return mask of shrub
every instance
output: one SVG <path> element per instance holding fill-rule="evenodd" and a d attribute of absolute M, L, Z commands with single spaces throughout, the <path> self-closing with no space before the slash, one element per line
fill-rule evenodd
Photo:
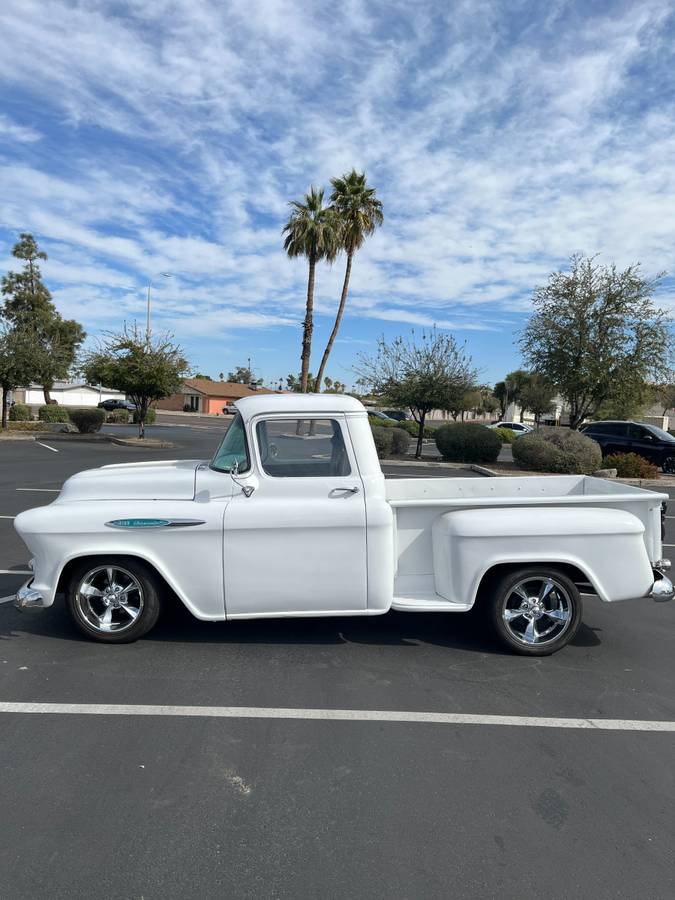
<path fill-rule="evenodd" d="M 606 468 L 616 468 L 618 477 L 627 478 L 654 479 L 658 477 L 659 471 L 657 466 L 651 463 L 643 457 L 635 453 L 617 453 L 604 457 L 602 465 Z"/>
<path fill-rule="evenodd" d="M 196 411 L 194 407 L 189 404 L 184 404 L 183 408 L 183 412 L 194 412 Z"/>
<path fill-rule="evenodd" d="M 68 409 L 59 406 L 55 404 L 51 404 L 41 406 L 38 411 L 38 419 L 43 422 L 54 423 L 67 423 L 71 421 Z"/>
<path fill-rule="evenodd" d="M 156 410 L 151 407 L 147 409 L 145 423 L 147 425 L 151 425 L 155 423 L 156 417 Z M 133 416 L 133 423 L 138 425 L 138 411 L 134 411 Z"/>
<path fill-rule="evenodd" d="M 372 427 L 379 427 L 392 428 L 397 427 L 398 423 L 393 420 L 390 421 L 373 416 L 369 416 L 369 422 Z"/>
<path fill-rule="evenodd" d="M 16 403 L 11 407 L 9 409 L 9 421 L 32 421 L 32 411 L 28 405 L 20 403 Z"/>
<path fill-rule="evenodd" d="M 129 411 L 125 409 L 116 409 L 108 413 L 106 417 L 106 422 L 118 424 L 128 424 L 129 418 Z"/>
<path fill-rule="evenodd" d="M 372 426 L 372 432 L 378 457 L 383 459 L 390 454 L 392 450 L 393 438 L 393 430 L 386 427 Z"/>
<path fill-rule="evenodd" d="M 496 428 L 498 429 L 493 429 L 503 443 L 511 444 L 514 440 L 516 435 L 512 429 L 508 428 Z"/>
<path fill-rule="evenodd" d="M 70 411 L 70 420 L 76 427 L 78 432 L 86 434 L 98 432 L 105 419 L 105 410 L 98 408 L 75 408 Z"/>
<path fill-rule="evenodd" d="M 551 428 L 523 435 L 513 442 L 512 449 L 513 457 L 518 467 L 526 470 L 541 471 L 564 474 L 591 474 L 602 466 L 602 455 L 600 447 L 596 442 L 577 431 Z"/>
<path fill-rule="evenodd" d="M 410 445 L 411 437 L 406 430 L 399 428 L 395 428 L 391 430 L 392 440 L 392 451 L 393 455 L 406 455 Z"/>
<path fill-rule="evenodd" d="M 490 463 L 496 461 L 501 449 L 501 440 L 494 430 L 489 429 L 485 426 L 471 423 L 459 423 L 452 425 L 446 425 L 437 429 L 434 436 L 437 448 L 444 459 L 459 462 Z"/>
<path fill-rule="evenodd" d="M 404 429 L 412 438 L 417 439 L 419 432 L 419 424 L 414 420 L 406 420 L 399 423 L 397 427 Z M 428 438 L 432 437 L 433 433 L 436 429 L 436 426 L 432 426 L 428 424 L 425 424 L 423 437 Z"/>
<path fill-rule="evenodd" d="M 13 422 L 10 422 L 8 428 L 12 431 L 43 431 L 44 427 L 42 424 L 36 421 L 17 421 Z"/>

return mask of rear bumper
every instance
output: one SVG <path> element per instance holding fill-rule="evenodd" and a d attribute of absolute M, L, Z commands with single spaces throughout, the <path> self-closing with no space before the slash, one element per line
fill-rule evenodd
<path fill-rule="evenodd" d="M 14 606 L 21 611 L 36 609 L 43 609 L 48 605 L 41 593 L 31 587 L 33 579 L 31 578 L 20 588 L 15 595 L 14 602 Z"/>

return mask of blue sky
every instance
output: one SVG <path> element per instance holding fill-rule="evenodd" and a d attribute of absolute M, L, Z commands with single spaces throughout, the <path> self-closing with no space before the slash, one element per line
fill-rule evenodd
<path fill-rule="evenodd" d="M 19 230 L 31 230 L 50 256 L 43 271 L 61 313 L 80 319 L 91 336 L 144 316 L 146 282 L 154 278 L 153 327 L 173 330 L 195 368 L 215 376 L 250 359 L 268 383 L 299 369 L 300 325 L 304 310 L 305 266 L 284 256 L 280 236 L 289 200 L 351 168 L 363 169 L 384 203 L 385 224 L 355 260 L 349 309 L 328 373 L 350 384 L 355 355 L 372 350 L 378 334 L 393 336 L 436 324 L 466 343 L 485 381 L 495 381 L 521 362 L 513 341 L 527 314 L 532 289 L 577 250 L 623 265 L 640 260 L 647 274 L 675 270 L 675 18 L 671 0 L 633 2 L 489 0 L 438 2 L 279 0 L 133 0 L 129 2 L 3 0 L 0 17 L 0 272 L 13 267 L 9 252 Z M 314 370 L 332 323 L 344 264 L 318 271 Z M 675 307 L 674 281 L 665 280 L 660 301 Z"/>

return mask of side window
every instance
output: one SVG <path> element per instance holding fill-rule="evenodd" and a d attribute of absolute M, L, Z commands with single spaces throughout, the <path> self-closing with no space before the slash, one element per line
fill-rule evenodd
<path fill-rule="evenodd" d="M 627 437 L 627 425 L 623 424 L 612 424 L 606 426 L 608 434 L 615 437 Z"/>
<path fill-rule="evenodd" d="M 346 476 L 352 473 L 340 423 L 333 419 L 269 419 L 258 423 L 256 432 L 262 467 L 266 474 L 276 477 L 305 477 Z"/>
<path fill-rule="evenodd" d="M 628 437 L 634 440 L 640 440 L 644 438 L 646 433 L 645 429 L 638 425 L 630 424 L 628 427 Z"/>

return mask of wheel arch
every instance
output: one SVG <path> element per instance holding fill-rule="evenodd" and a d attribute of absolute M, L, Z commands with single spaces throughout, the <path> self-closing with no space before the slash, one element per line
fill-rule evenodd
<path fill-rule="evenodd" d="M 474 606 L 478 607 L 484 600 L 492 585 L 498 580 L 510 572 L 525 568 L 531 568 L 536 569 L 549 567 L 559 571 L 572 580 L 581 593 L 592 593 L 604 598 L 598 587 L 595 578 L 576 561 L 549 559 L 537 560 L 519 560 L 494 562 L 485 569 L 480 578 L 473 596 L 474 600 Z"/>
<path fill-rule="evenodd" d="M 65 592 L 67 584 L 73 570 L 85 561 L 89 561 L 92 565 L 103 564 L 112 557 L 117 561 L 129 560 L 143 563 L 151 569 L 158 580 L 163 598 L 170 603 L 179 602 L 186 606 L 185 601 L 158 567 L 154 561 L 138 553 L 118 552 L 105 553 L 95 552 L 85 552 L 74 556 L 67 560 L 62 567 L 57 582 L 56 593 Z"/>

